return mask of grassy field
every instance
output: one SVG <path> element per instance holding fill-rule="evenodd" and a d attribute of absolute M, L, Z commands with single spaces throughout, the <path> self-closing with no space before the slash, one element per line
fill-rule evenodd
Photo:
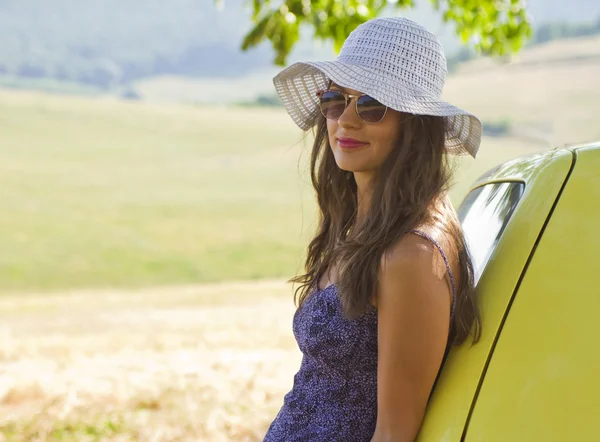
<path fill-rule="evenodd" d="M 4 250 L 0 263 L 0 285 L 3 290 L 42 289 L 89 286 L 148 285 L 179 282 L 261 278 L 286 275 L 295 268 L 298 257 L 303 198 L 298 171 L 298 135 L 281 112 L 216 109 L 172 108 L 16 93 L 0 93 L 0 241 Z"/>
<path fill-rule="evenodd" d="M 110 99 L 66 97 L 0 90 L 0 284 L 0 293 L 97 287 L 133 287 L 290 277 L 301 268 L 303 251 L 314 227 L 314 204 L 305 169 L 309 146 L 282 109 L 243 108 L 118 102 Z M 489 122 L 510 122 L 511 138 L 484 138 L 477 161 L 462 158 L 452 196 L 457 204 L 475 177 L 492 166 L 514 156 L 569 143 L 599 139 L 600 88 L 594 86 L 600 76 L 600 38 L 591 38 L 562 41 L 527 49 L 516 62 L 497 67 L 488 60 L 476 60 L 462 66 L 457 75 L 449 77 L 444 97 Z M 216 91 L 230 85 L 236 91 L 244 84 L 214 84 Z M 189 81 L 182 90 L 194 88 Z"/>
<path fill-rule="evenodd" d="M 281 281 L 229 284 L 122 292 L 110 291 L 0 297 L 0 442 L 67 442 L 106 441 L 177 442 L 181 441 L 230 442 L 260 441 L 279 408 L 300 360 L 290 327 L 293 310 L 288 287 Z"/>
<path fill-rule="evenodd" d="M 313 196 L 305 173 L 309 147 L 283 110 L 166 106 L 0 91 L 0 241 L 3 251 L 0 257 L 0 292 L 96 287 L 134 287 L 170 284 L 291 277 L 301 267 L 303 250 L 314 226 Z M 458 183 L 453 195 L 459 200 L 474 177 L 498 162 L 535 148 L 524 142 L 508 139 L 485 139 L 477 162 L 465 161 L 457 176 Z"/>
<path fill-rule="evenodd" d="M 199 107 L 120 102 L 104 99 L 65 97 L 0 90 L 0 363 L 0 442 L 116 441 L 189 442 L 260 441 L 292 383 L 300 358 L 292 333 L 292 289 L 282 281 L 300 270 L 304 248 L 314 226 L 314 202 L 306 175 L 307 144 L 281 109 Z M 551 143 L 577 142 L 600 136 L 596 122 L 600 106 L 599 88 L 590 87 L 600 74 L 598 47 L 593 41 L 578 53 L 571 47 L 558 51 L 546 48 L 536 56 L 498 69 L 477 61 L 448 81 L 447 98 L 489 121 L 509 120 L 514 131 L 512 137 L 484 139 L 477 160 L 461 158 L 452 197 L 457 204 L 477 175 L 506 159 L 549 148 Z"/>
<path fill-rule="evenodd" d="M 0 441 L 20 442 L 45 441 L 206 441 L 260 441 L 290 387 L 300 359 L 291 330 L 293 309 L 291 288 L 282 282 L 300 269 L 302 253 L 314 224 L 314 200 L 305 175 L 308 147 L 282 110 L 164 106 L 51 96 L 22 92 L 0 92 L 0 271 L 0 381 Z M 545 147 L 507 138 L 485 140 L 477 162 L 462 158 L 453 197 L 459 201 L 471 181 L 484 170 L 510 157 Z M 194 286 L 196 282 L 247 280 L 261 281 Z"/>

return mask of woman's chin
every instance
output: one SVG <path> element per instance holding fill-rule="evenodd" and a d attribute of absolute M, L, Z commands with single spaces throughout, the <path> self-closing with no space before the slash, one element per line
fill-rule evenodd
<path fill-rule="evenodd" d="M 339 169 L 349 172 L 356 172 L 360 170 L 361 169 L 355 166 L 357 165 L 349 164 L 349 162 L 340 161 L 336 161 L 336 163 Z"/>
<path fill-rule="evenodd" d="M 341 152 L 338 154 L 334 155 L 337 166 L 341 169 L 345 171 L 352 172 L 358 172 L 363 171 L 366 167 L 365 162 L 358 158 L 354 157 L 353 159 L 351 155 L 346 155 Z"/>
<path fill-rule="evenodd" d="M 337 166 L 342 170 L 349 172 L 355 173 L 359 173 L 370 172 L 371 168 L 367 167 L 363 164 L 357 164 L 356 162 L 344 161 L 336 161 Z"/>

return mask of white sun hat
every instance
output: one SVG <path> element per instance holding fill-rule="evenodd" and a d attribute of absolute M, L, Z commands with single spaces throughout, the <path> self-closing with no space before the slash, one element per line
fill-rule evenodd
<path fill-rule="evenodd" d="M 481 141 L 482 125 L 477 117 L 441 99 L 447 71 L 446 59 L 441 45 L 435 36 L 420 25 L 406 18 L 395 17 L 372 19 L 358 26 L 347 38 L 337 59 L 333 61 L 298 62 L 281 71 L 273 80 L 277 92 L 289 115 L 302 130 L 307 130 L 315 125 L 320 112 L 317 91 L 326 89 L 331 81 L 342 87 L 357 90 L 374 98 L 391 109 L 411 114 L 441 116 L 447 118 L 446 147 L 449 153 L 476 156 Z"/>

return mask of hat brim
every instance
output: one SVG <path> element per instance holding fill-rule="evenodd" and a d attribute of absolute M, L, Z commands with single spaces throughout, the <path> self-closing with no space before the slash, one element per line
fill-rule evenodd
<path fill-rule="evenodd" d="M 401 78 L 392 76 L 387 71 L 336 61 L 318 61 L 314 62 L 298 62 L 281 71 L 273 80 L 277 92 L 286 110 L 294 122 L 303 130 L 307 130 L 314 126 L 320 113 L 317 91 L 328 88 L 330 80 L 342 87 L 353 89 L 369 95 L 390 108 L 402 112 L 420 115 L 441 116 L 447 118 L 446 147 L 449 153 L 476 156 L 481 141 L 482 125 L 478 118 L 462 109 L 424 91 L 406 84 Z"/>

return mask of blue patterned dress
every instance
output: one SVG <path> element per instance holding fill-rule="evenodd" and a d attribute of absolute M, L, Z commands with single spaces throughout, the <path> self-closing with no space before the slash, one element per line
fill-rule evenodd
<path fill-rule="evenodd" d="M 374 434 L 377 417 L 377 309 L 369 304 L 367 311 L 355 319 L 347 319 L 344 314 L 336 285 L 332 284 L 324 289 L 313 291 L 293 316 L 293 332 L 303 356 L 300 368 L 295 376 L 292 390 L 285 396 L 283 406 L 269 428 L 263 442 L 369 442 Z M 441 253 L 449 272 L 450 267 L 443 251 L 433 239 L 419 231 L 413 231 L 434 243 Z M 449 273 L 454 299 L 455 295 L 454 278 Z"/>

